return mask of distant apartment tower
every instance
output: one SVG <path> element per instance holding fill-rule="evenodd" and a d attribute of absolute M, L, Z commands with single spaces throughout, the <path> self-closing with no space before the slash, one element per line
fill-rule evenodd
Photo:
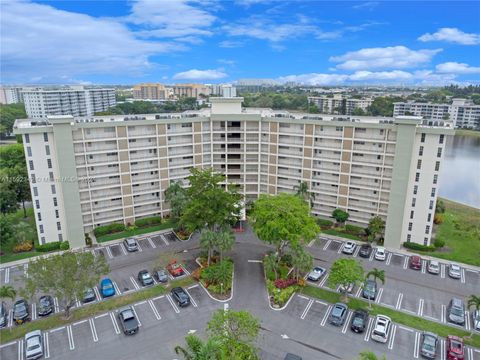
<path fill-rule="evenodd" d="M 209 85 L 205 85 L 209 88 L 210 94 L 211 96 L 230 97 L 235 97 L 237 96 L 236 87 L 230 84 L 207 84 Z"/>
<path fill-rule="evenodd" d="M 164 100 L 168 99 L 168 92 L 164 85 L 157 83 L 141 83 L 133 87 L 133 98 L 140 100 Z"/>
<path fill-rule="evenodd" d="M 225 174 L 227 183 L 237 183 L 246 203 L 251 203 L 261 194 L 294 193 L 302 181 L 307 183 L 309 191 L 315 195 L 311 209 L 313 215 L 328 218 L 337 207 L 350 213 L 349 221 L 365 227 L 374 215 L 386 219 L 385 246 L 398 249 L 404 241 L 430 245 L 439 181 L 439 173 L 445 150 L 446 138 L 455 132 L 450 122 L 433 126 L 418 117 L 395 118 L 301 114 L 267 109 L 241 109 L 242 98 L 210 98 L 211 108 L 177 114 L 164 114 L 99 116 L 92 118 L 75 118 L 68 116 L 49 117 L 48 122 L 16 120 L 14 133 L 22 135 L 31 187 L 33 204 L 40 243 L 68 239 L 73 247 L 84 246 L 84 234 L 99 226 L 117 222 L 132 224 L 138 219 L 155 215 L 168 216 L 170 208 L 163 193 L 172 182 L 180 181 L 187 185 L 191 167 L 212 168 Z"/>
<path fill-rule="evenodd" d="M 24 102 L 23 101 L 22 87 L 0 87 L 0 104 L 11 104 Z"/>
<path fill-rule="evenodd" d="M 480 105 L 475 105 L 472 100 L 468 99 L 453 99 L 450 108 L 449 115 L 450 113 L 450 118 L 454 123 L 456 127 L 462 128 L 475 129 L 480 130 Z"/>
<path fill-rule="evenodd" d="M 185 97 L 193 97 L 198 99 L 201 95 L 206 96 L 210 95 L 210 89 L 206 85 L 198 84 L 176 84 L 172 86 L 174 95 L 178 98 Z"/>
<path fill-rule="evenodd" d="M 352 115 L 356 109 L 360 109 L 365 112 L 366 112 L 368 108 L 373 102 L 373 98 L 363 98 L 359 99 L 353 98 L 348 97 L 341 94 L 336 94 L 332 96 L 324 96 L 308 97 L 309 103 L 315 105 L 319 109 L 320 113 L 327 114 L 335 114 Z"/>
<path fill-rule="evenodd" d="M 82 87 L 72 87 L 70 88 L 48 89 L 35 89 L 23 91 L 26 112 L 29 118 L 44 118 L 50 115 L 93 116 L 95 113 L 105 111 L 116 105 L 115 89 L 86 89 Z"/>
<path fill-rule="evenodd" d="M 446 104 L 422 103 L 418 103 L 411 101 L 407 102 L 394 102 L 394 111 L 393 116 L 399 116 L 408 115 L 419 116 L 425 119 L 438 120 L 447 120 L 449 117 L 449 113 L 450 105 Z"/>

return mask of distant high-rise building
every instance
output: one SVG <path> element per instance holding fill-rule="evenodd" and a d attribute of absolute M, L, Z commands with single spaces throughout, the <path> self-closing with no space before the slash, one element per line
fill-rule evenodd
<path fill-rule="evenodd" d="M 329 96 L 324 96 L 308 97 L 309 103 L 315 105 L 319 109 L 320 113 L 329 114 L 337 114 L 350 115 L 354 114 L 354 109 L 360 109 L 365 112 L 366 112 L 368 108 L 373 102 L 373 98 L 362 98 L 358 99 L 349 97 L 341 94 L 337 94 Z"/>
<path fill-rule="evenodd" d="M 115 89 L 99 89 L 95 88 L 87 89 L 81 87 L 76 87 L 53 89 L 46 89 L 40 88 L 34 89 L 30 89 L 22 91 L 24 99 L 25 107 L 28 117 L 33 118 L 43 118 L 49 115 L 67 115 L 87 117 L 95 115 L 95 113 L 105 111 L 116 105 Z"/>
<path fill-rule="evenodd" d="M 0 104 L 10 104 L 19 103 L 23 102 L 22 87 L 0 87 Z"/>
<path fill-rule="evenodd" d="M 200 84 L 176 84 L 172 86 L 174 95 L 179 98 L 184 97 L 190 97 L 199 98 L 200 96 L 201 95 L 206 96 L 210 95 L 210 90 L 208 86 Z"/>
<path fill-rule="evenodd" d="M 157 83 L 141 83 L 133 87 L 133 98 L 141 100 L 164 100 L 168 99 L 168 92 L 164 85 Z"/>
<path fill-rule="evenodd" d="M 220 95 L 223 97 L 236 97 L 237 93 L 236 92 L 236 88 L 230 84 L 225 84 L 220 87 Z"/>

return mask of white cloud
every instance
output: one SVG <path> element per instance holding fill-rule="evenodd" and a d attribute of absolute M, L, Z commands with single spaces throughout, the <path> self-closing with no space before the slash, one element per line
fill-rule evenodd
<path fill-rule="evenodd" d="M 374 1 L 371 1 L 363 3 L 356 5 L 355 5 L 351 8 L 356 9 L 366 9 L 371 11 L 372 10 L 379 5 L 379 2 Z"/>
<path fill-rule="evenodd" d="M 445 62 L 447 63 L 442 63 L 437 65 L 435 70 L 439 73 L 462 74 L 475 74 L 480 73 L 480 67 L 474 67 L 469 65 L 465 63 L 451 62 Z"/>
<path fill-rule="evenodd" d="M 226 41 L 222 41 L 217 45 L 222 48 L 238 48 L 243 46 L 244 44 L 244 43 L 240 41 L 236 41 L 224 40 Z"/>
<path fill-rule="evenodd" d="M 356 81 L 366 81 L 366 80 L 370 81 L 374 80 L 389 81 L 397 81 L 395 80 L 402 81 L 411 80 L 413 76 L 411 73 L 399 70 L 394 70 L 392 71 L 383 71 L 379 72 L 363 71 L 358 71 L 350 75 L 349 76 L 349 80 Z"/>
<path fill-rule="evenodd" d="M 395 68 L 400 69 L 414 67 L 429 62 L 433 56 L 443 49 L 426 50 L 428 49 L 418 50 L 412 50 L 404 46 L 392 46 L 394 47 L 374 48 L 366 48 L 356 51 L 348 52 L 344 55 L 331 57 L 330 61 L 340 63 L 336 67 L 343 70 L 365 70 L 378 69 Z"/>
<path fill-rule="evenodd" d="M 312 73 L 307 73 L 309 74 L 291 75 L 285 76 L 278 79 L 281 82 L 294 82 L 309 85 L 334 85 L 343 83 L 348 80 L 348 75 L 340 74 L 334 74 Z"/>
<path fill-rule="evenodd" d="M 2 37 L 2 77 L 4 82 L 23 82 L 39 77 L 47 82 L 51 79 L 75 78 L 87 75 L 104 74 L 138 75 L 151 68 L 157 66 L 149 61 L 151 55 L 184 49 L 181 45 L 170 42 L 151 41 L 140 39 L 124 25 L 112 19 L 96 18 L 86 15 L 56 9 L 49 5 L 32 3 L 24 1 L 10 1 L 2 3 L 2 20 L 0 24 Z"/>
<path fill-rule="evenodd" d="M 480 34 L 470 33 L 466 33 L 462 31 L 457 28 L 440 28 L 438 31 L 432 34 L 428 33 L 422 35 L 417 39 L 423 42 L 434 41 L 443 41 L 465 45 L 475 45 L 480 44 Z"/>
<path fill-rule="evenodd" d="M 180 72 L 174 75 L 172 79 L 181 80 L 214 80 L 221 79 L 227 77 L 227 74 L 221 70 L 214 70 L 216 69 L 209 70 L 205 70 L 191 69 L 191 70 Z"/>

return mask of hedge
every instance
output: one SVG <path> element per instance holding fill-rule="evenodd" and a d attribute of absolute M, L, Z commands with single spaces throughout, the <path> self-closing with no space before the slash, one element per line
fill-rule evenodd
<path fill-rule="evenodd" d="M 333 226 L 333 222 L 329 220 L 326 220 L 321 218 L 317 218 L 317 224 L 322 227 L 331 227 Z"/>
<path fill-rule="evenodd" d="M 94 233 L 96 237 L 123 231 L 125 230 L 125 225 L 120 223 L 114 223 L 107 225 L 98 227 L 94 229 Z"/>
<path fill-rule="evenodd" d="M 159 216 L 152 216 L 154 217 L 149 217 L 136 220 L 135 222 L 135 226 L 139 228 L 152 226 L 155 225 L 161 224 L 162 220 L 163 219 Z"/>
<path fill-rule="evenodd" d="M 363 235 L 364 233 L 364 228 L 352 225 L 347 224 L 346 226 L 345 224 L 345 231 L 348 233 L 356 235 Z"/>
<path fill-rule="evenodd" d="M 70 246 L 68 241 L 64 241 L 62 242 L 56 241 L 58 242 L 53 242 L 47 243 L 43 245 L 39 245 L 35 247 L 35 250 L 39 252 L 48 252 L 58 250 L 67 250 L 71 247 Z"/>
<path fill-rule="evenodd" d="M 414 250 L 430 252 L 436 251 L 434 246 L 427 246 L 420 244 L 412 242 L 404 242 L 403 245 L 406 248 Z"/>

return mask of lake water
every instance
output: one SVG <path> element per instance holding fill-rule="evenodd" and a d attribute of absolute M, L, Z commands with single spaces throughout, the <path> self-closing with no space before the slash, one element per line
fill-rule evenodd
<path fill-rule="evenodd" d="M 445 158 L 441 167 L 439 195 L 447 199 L 469 205 L 480 209 L 480 137 L 468 136 L 454 136 L 447 139 Z"/>

